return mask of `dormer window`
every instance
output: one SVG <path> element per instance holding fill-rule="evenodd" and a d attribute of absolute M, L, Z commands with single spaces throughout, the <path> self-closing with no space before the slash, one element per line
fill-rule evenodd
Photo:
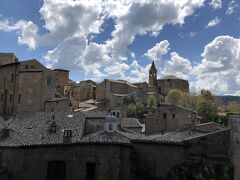
<path fill-rule="evenodd" d="M 63 143 L 67 144 L 70 143 L 71 143 L 72 136 L 73 134 L 73 130 L 69 129 L 65 129 L 64 131 L 63 138 Z"/>
<path fill-rule="evenodd" d="M 109 133 L 113 132 L 117 130 L 118 122 L 116 117 L 114 116 L 107 116 L 105 120 L 104 125 L 105 128 L 104 128 L 106 132 L 111 132 Z"/>
<path fill-rule="evenodd" d="M 113 130 L 113 125 L 111 124 L 109 124 L 109 130 Z"/>

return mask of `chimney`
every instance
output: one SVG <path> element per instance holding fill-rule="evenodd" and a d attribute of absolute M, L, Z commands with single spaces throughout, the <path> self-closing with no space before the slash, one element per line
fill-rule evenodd
<path fill-rule="evenodd" d="M 66 129 L 64 130 L 63 139 L 63 143 L 66 144 L 70 144 L 71 142 L 73 131 L 74 130 Z"/>

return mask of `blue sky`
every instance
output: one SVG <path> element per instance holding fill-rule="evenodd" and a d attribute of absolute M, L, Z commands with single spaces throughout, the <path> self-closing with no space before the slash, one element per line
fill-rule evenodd
<path fill-rule="evenodd" d="M 91 79 L 99 81 L 105 78 L 120 79 L 125 79 L 129 81 L 147 81 L 148 69 L 152 59 L 155 59 L 158 69 L 158 76 L 161 77 L 165 75 L 172 74 L 189 80 L 193 91 L 206 88 L 217 94 L 240 94 L 240 76 L 239 72 L 240 66 L 240 0 L 234 0 L 167 0 L 144 0 L 140 1 L 134 0 L 93 0 L 89 1 L 81 0 L 0 0 L 0 52 L 14 52 L 20 60 L 36 59 L 48 67 L 70 69 L 70 78 L 76 81 Z"/>

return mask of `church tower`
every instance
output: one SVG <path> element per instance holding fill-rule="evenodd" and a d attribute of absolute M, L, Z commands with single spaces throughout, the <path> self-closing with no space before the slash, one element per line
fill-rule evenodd
<path fill-rule="evenodd" d="M 149 85 L 152 86 L 157 86 L 157 70 L 155 66 L 154 59 L 152 62 L 151 68 L 149 70 Z"/>

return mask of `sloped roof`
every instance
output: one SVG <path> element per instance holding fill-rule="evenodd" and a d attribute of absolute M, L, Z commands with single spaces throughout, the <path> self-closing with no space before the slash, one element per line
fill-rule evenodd
<path fill-rule="evenodd" d="M 130 131 L 129 131 L 125 129 L 118 129 L 118 130 L 113 132 L 109 132 L 103 131 L 105 130 L 100 131 L 87 135 L 83 137 L 82 142 L 92 142 L 97 143 L 95 142 L 108 143 L 131 143 L 132 140 L 137 139 L 141 139 L 145 137 L 144 135 Z"/>
<path fill-rule="evenodd" d="M 138 119 L 134 118 L 122 118 L 121 122 L 120 123 L 122 128 L 143 128 L 143 127 L 139 121 Z"/>
<path fill-rule="evenodd" d="M 85 120 L 84 115 L 80 113 L 68 112 L 58 112 L 54 113 L 54 119 L 52 119 L 52 112 L 32 112 L 30 113 L 20 113 L 16 115 L 16 117 L 11 118 L 6 122 L 8 123 L 7 128 L 11 129 L 10 136 L 4 140 L 0 141 L 0 146 L 16 146 L 27 145 L 50 144 L 59 144 L 63 142 L 63 129 L 73 129 L 72 143 L 80 141 L 83 132 Z M 50 133 L 49 130 L 50 126 L 54 121 L 58 128 L 57 133 Z M 2 124 L 4 120 L 0 119 L 1 120 L 0 124 Z"/>
<path fill-rule="evenodd" d="M 226 127 L 215 123 L 213 122 L 209 122 L 211 123 L 206 123 L 194 126 L 192 130 L 188 129 L 186 129 L 169 133 L 162 135 L 155 135 L 148 137 L 152 140 L 163 141 L 169 141 L 182 142 L 189 139 L 196 138 L 211 134 L 211 133 L 215 133 L 227 130 L 229 130 L 230 129 Z"/>

